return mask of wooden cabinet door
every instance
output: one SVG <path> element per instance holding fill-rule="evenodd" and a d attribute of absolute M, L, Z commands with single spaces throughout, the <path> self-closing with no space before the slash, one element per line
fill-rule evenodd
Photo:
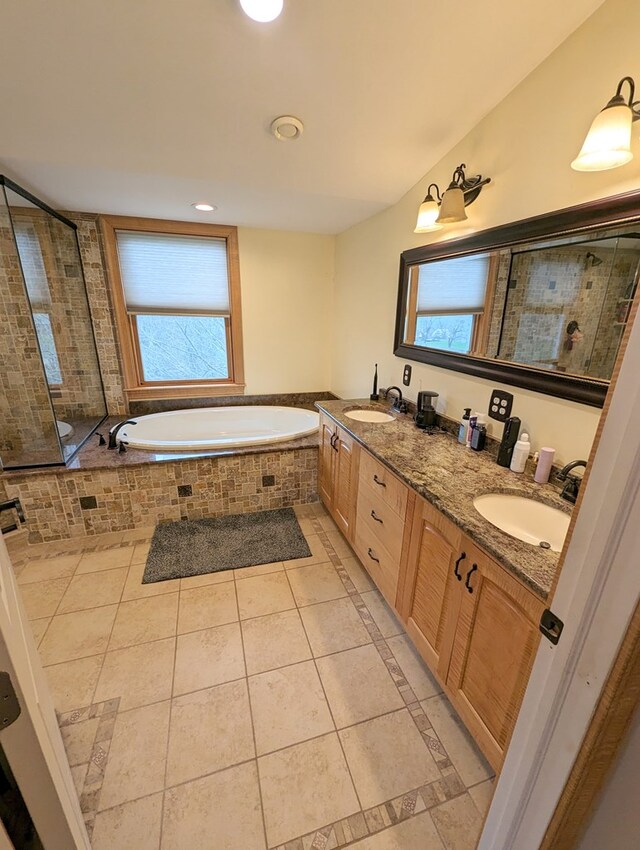
<path fill-rule="evenodd" d="M 335 441 L 336 425 L 330 420 L 322 415 L 320 417 L 320 435 L 319 454 L 318 477 L 318 492 L 320 498 L 330 512 L 332 510 L 333 496 L 333 476 L 334 460 L 336 453 L 333 447 Z"/>
<path fill-rule="evenodd" d="M 461 583 L 457 576 L 463 576 L 468 557 L 462 545 L 462 535 L 459 528 L 428 503 L 420 498 L 416 504 L 405 580 L 400 601 L 400 613 L 408 632 L 424 659 L 442 682 L 446 680 L 455 630 L 460 598 L 459 588 Z"/>
<path fill-rule="evenodd" d="M 337 451 L 334 458 L 333 507 L 333 518 L 340 530 L 348 540 L 352 541 L 355 513 L 357 470 L 357 450 L 351 437 L 339 427 L 337 427 L 337 435 L 334 444 Z"/>
<path fill-rule="evenodd" d="M 446 688 L 458 712 L 495 770 L 500 768 L 521 704 L 540 636 L 538 626 L 544 603 L 483 552 L 463 538 L 467 558 L 460 590 L 461 600 Z"/>

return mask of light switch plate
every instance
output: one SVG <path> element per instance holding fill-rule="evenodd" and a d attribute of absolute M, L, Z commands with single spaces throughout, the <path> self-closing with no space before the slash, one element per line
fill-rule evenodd
<path fill-rule="evenodd" d="M 403 385 L 408 386 L 410 385 L 412 370 L 411 364 L 405 364 L 403 372 Z"/>
<path fill-rule="evenodd" d="M 489 400 L 488 413 L 489 417 L 500 422 L 505 422 L 510 417 L 513 404 L 513 394 L 502 390 L 494 389 Z"/>

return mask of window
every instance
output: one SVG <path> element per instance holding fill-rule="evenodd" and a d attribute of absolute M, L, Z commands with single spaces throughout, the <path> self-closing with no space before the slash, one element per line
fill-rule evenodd
<path fill-rule="evenodd" d="M 243 377 L 237 233 L 234 227 L 111 217 L 103 217 L 101 221 L 123 357 L 127 394 L 132 398 L 164 398 L 202 394 L 224 394 L 244 391 Z"/>
<path fill-rule="evenodd" d="M 422 264 L 412 271 L 412 306 L 407 315 L 407 341 L 420 346 L 461 353 L 470 353 L 474 350 L 481 331 L 491 261 L 489 255 L 476 255 Z"/>

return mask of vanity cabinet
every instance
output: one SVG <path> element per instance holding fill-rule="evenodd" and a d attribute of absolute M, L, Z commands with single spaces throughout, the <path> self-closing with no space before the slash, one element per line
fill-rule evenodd
<path fill-rule="evenodd" d="M 446 685 L 451 698 L 458 712 L 491 763 L 496 767 L 501 765 L 515 724 L 540 638 L 539 623 L 545 604 L 521 583 L 477 547 L 465 540 L 466 555 L 464 580 L 458 585 L 461 598 Z"/>
<path fill-rule="evenodd" d="M 446 681 L 461 597 L 459 590 L 457 576 L 462 576 L 466 554 L 462 547 L 462 534 L 459 528 L 423 499 L 418 499 L 413 522 L 403 597 L 400 601 L 400 613 L 408 633 L 425 661 L 442 682 Z"/>
<path fill-rule="evenodd" d="M 414 517 L 404 589 L 400 604 L 400 614 L 419 652 L 438 678 L 461 718 L 494 768 L 500 768 L 516 720 L 540 637 L 538 627 L 544 603 L 506 570 L 481 550 L 452 523 L 431 505 L 419 499 Z"/>
<path fill-rule="evenodd" d="M 320 436 L 318 482 L 319 495 L 340 530 L 350 543 L 353 539 L 353 531 L 355 516 L 355 496 L 357 484 L 357 473 L 359 450 L 348 433 L 329 418 L 321 414 L 320 421 Z"/>
<path fill-rule="evenodd" d="M 414 491 L 330 418 L 320 415 L 319 496 L 384 597 L 401 618 L 413 643 L 444 689 L 460 717 L 493 767 L 500 769 L 521 704 L 540 636 L 538 626 L 545 604 L 520 581 L 478 547 L 458 526 Z"/>
<path fill-rule="evenodd" d="M 354 542 L 355 551 L 383 595 L 392 607 L 396 608 L 396 597 L 402 560 L 408 502 L 410 498 L 408 487 L 366 451 L 362 451 L 360 457 Z"/>

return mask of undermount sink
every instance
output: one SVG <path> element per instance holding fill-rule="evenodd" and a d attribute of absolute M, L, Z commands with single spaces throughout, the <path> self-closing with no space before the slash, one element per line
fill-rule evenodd
<path fill-rule="evenodd" d="M 346 412 L 344 415 L 352 420 L 369 423 L 386 423 L 394 421 L 394 417 L 381 411 L 365 409 L 357 409 Z"/>
<path fill-rule="evenodd" d="M 500 494 L 487 494 L 475 498 L 473 504 L 477 511 L 492 524 L 508 534 L 524 542 L 557 552 L 561 551 L 570 522 L 570 515 L 533 499 L 514 495 Z"/>

